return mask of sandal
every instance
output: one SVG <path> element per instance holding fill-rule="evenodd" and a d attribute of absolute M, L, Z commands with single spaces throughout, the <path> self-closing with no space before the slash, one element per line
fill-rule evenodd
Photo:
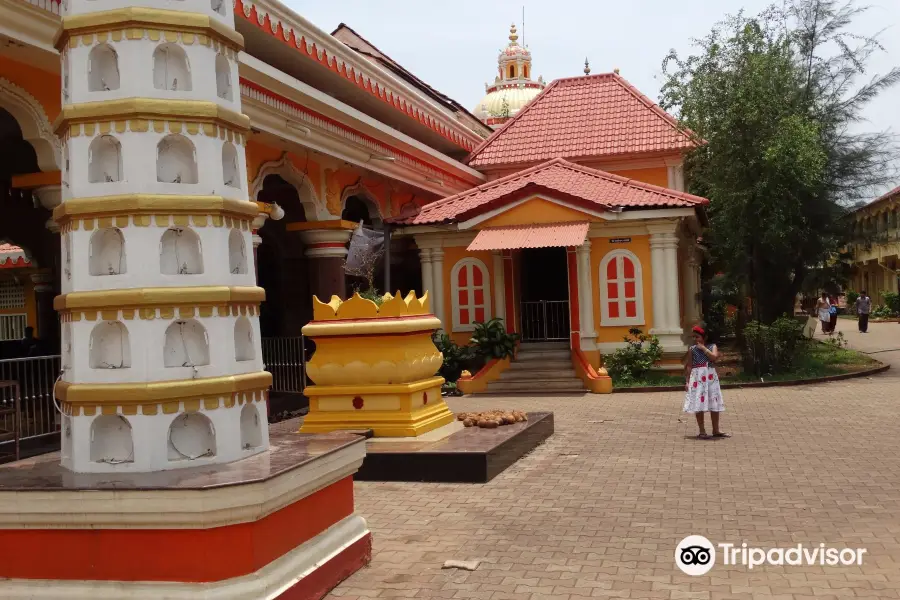
<path fill-rule="evenodd" d="M 711 438 L 711 436 L 707 433 L 701 433 L 697 435 L 697 439 L 703 440 L 707 440 Z"/>
<path fill-rule="evenodd" d="M 731 434 L 720 432 L 716 433 L 713 433 L 712 436 L 714 438 L 730 438 Z"/>

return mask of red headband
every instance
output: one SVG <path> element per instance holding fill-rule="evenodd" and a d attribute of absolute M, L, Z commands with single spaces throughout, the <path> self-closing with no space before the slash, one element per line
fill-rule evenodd
<path fill-rule="evenodd" d="M 692 332 L 700 335 L 704 337 L 705 337 L 705 331 L 699 326 L 695 326 L 692 328 Z"/>

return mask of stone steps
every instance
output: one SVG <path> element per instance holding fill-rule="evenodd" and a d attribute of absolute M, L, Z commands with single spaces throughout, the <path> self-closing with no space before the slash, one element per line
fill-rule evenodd
<path fill-rule="evenodd" d="M 572 365 L 570 349 L 567 342 L 551 342 L 547 343 L 524 343 L 520 345 L 516 358 L 498 379 L 488 384 L 485 393 L 523 394 L 546 393 L 585 393 L 584 385 Z"/>

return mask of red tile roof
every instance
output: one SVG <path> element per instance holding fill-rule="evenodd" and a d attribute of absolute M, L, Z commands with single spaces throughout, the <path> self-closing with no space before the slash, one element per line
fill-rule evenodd
<path fill-rule="evenodd" d="M 554 247 L 564 247 L 579 246 L 583 244 L 586 238 L 589 227 L 589 222 L 579 222 L 577 223 L 563 223 L 522 225 L 499 227 L 491 227 L 481 230 L 467 249 L 472 251 Z"/>
<path fill-rule="evenodd" d="M 473 168 L 530 163 L 560 157 L 570 159 L 622 156 L 681 151 L 695 146 L 690 133 L 680 130 L 675 119 L 617 74 L 610 73 L 555 80 L 511 120 L 472 152 L 466 161 Z"/>
<path fill-rule="evenodd" d="M 543 191 L 593 210 L 607 210 L 613 208 L 630 209 L 703 206 L 709 203 L 707 199 L 630 179 L 613 174 L 579 165 L 557 158 L 533 167 L 487 183 L 462 193 L 439 200 L 423 207 L 417 215 L 396 222 L 411 224 L 423 224 L 464 220 L 496 207 L 507 201 L 518 199 L 522 193 Z"/>

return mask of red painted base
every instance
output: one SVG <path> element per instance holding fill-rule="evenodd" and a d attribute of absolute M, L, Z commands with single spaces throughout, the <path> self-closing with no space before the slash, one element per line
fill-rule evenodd
<path fill-rule="evenodd" d="M 359 540 L 334 557 L 277 597 L 280 600 L 320 600 L 344 580 L 371 561 L 372 546 L 371 533 Z"/>

